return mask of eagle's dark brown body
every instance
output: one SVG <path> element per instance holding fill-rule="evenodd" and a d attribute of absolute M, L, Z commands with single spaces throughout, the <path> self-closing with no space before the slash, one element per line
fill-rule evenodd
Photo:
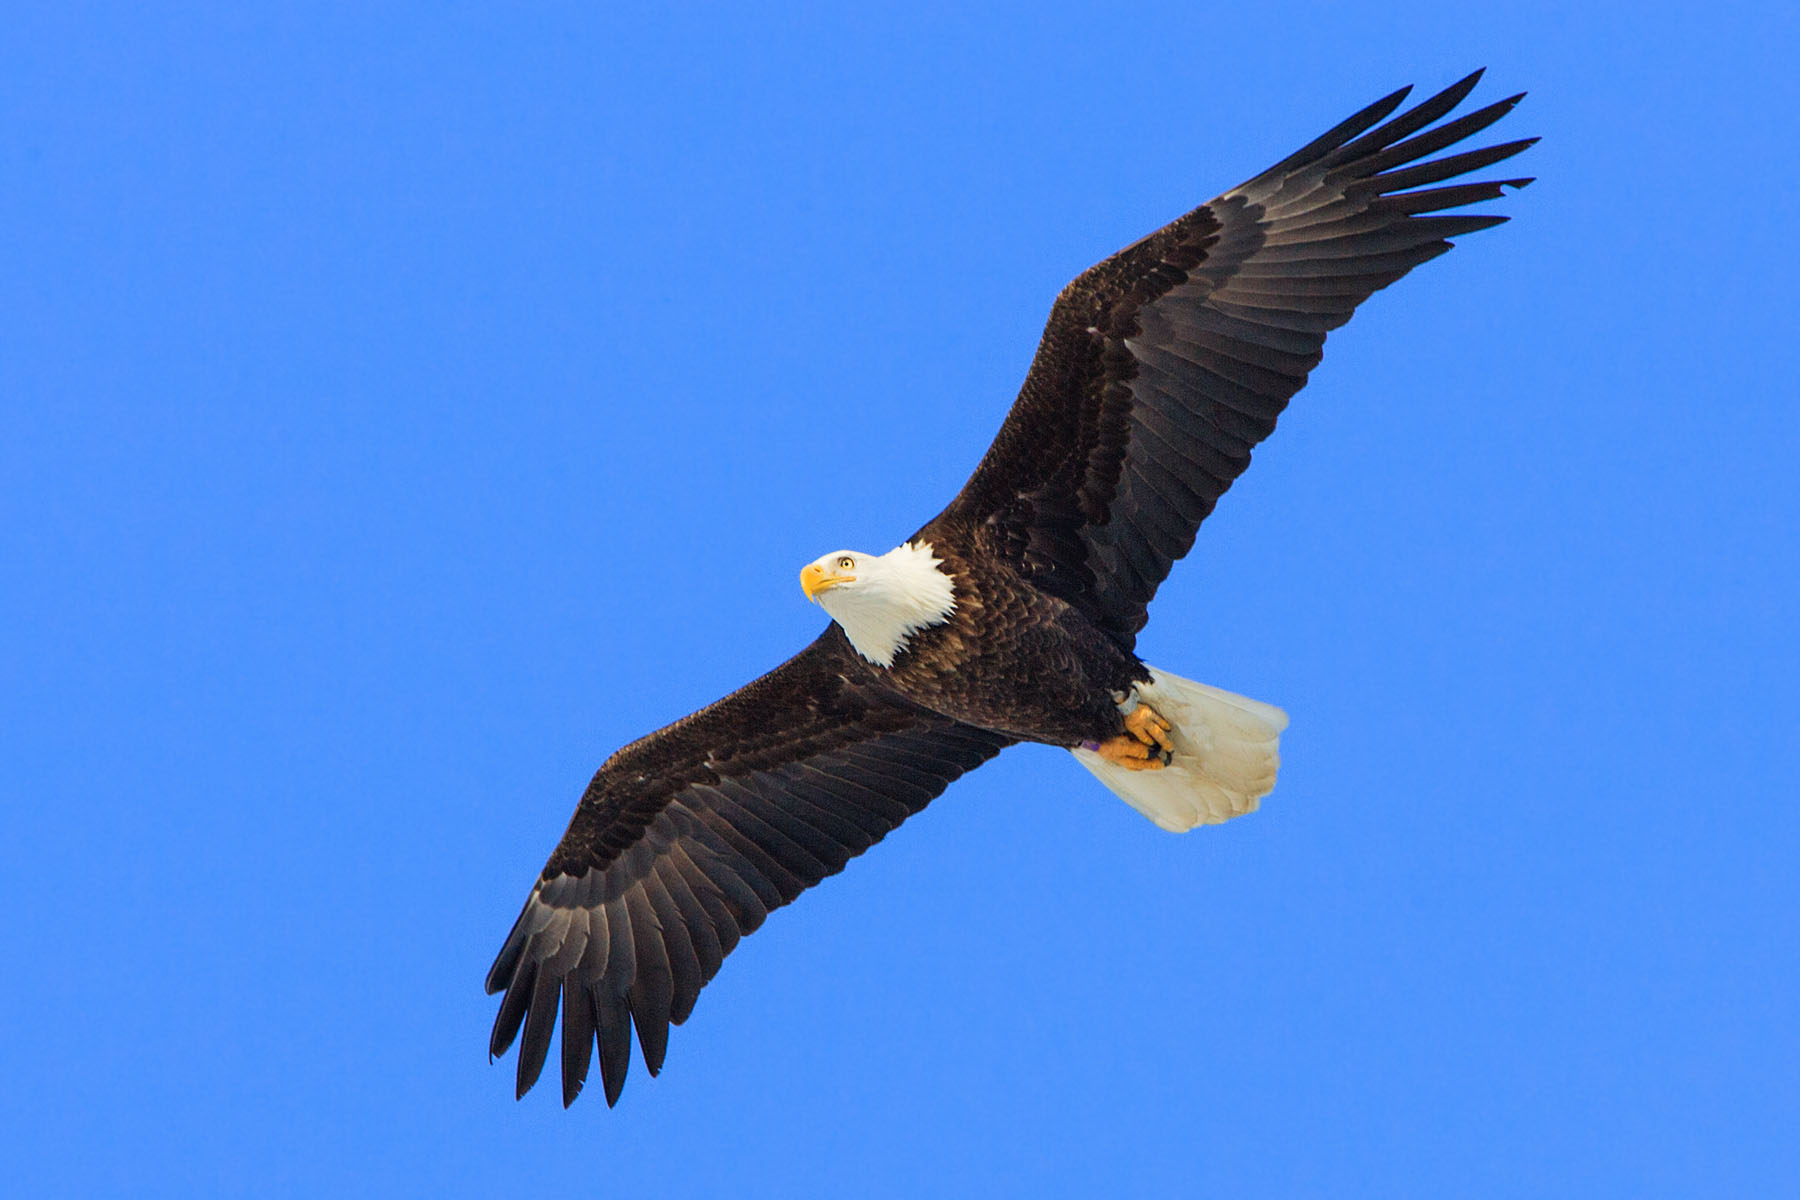
<path fill-rule="evenodd" d="M 921 706 L 977 727 L 1004 733 L 1019 740 L 1066 746 L 1109 739 L 1124 730 L 1117 700 L 1151 675 L 1135 656 L 1073 605 L 1038 588 L 1004 563 L 993 528 L 940 518 L 913 539 L 931 544 L 955 583 L 957 606 L 949 622 L 918 631 L 890 668 L 872 667 L 878 677 Z"/>
<path fill-rule="evenodd" d="M 1405 90 L 1369 106 L 1264 172 L 1083 273 L 1057 298 L 1025 385 L 992 446 L 957 499 L 920 533 L 952 571 L 958 605 L 948 623 L 921 630 L 887 670 L 860 656 L 836 624 L 787 663 L 720 701 L 617 752 L 594 776 L 487 976 L 488 991 L 504 991 L 489 1047 L 498 1056 L 519 1036 L 518 1094 L 540 1077 L 560 1010 L 563 1102 L 579 1094 L 597 1048 L 608 1103 L 619 1097 L 635 1030 L 650 1072 L 661 1069 L 670 1025 L 685 1020 L 726 954 L 767 916 L 886 835 L 958 777 L 1020 739 L 1067 745 L 1115 736 L 1122 725 L 1113 698 L 1148 676 L 1132 649 L 1156 590 L 1321 357 L 1325 338 L 1374 292 L 1503 216 L 1448 211 L 1499 197 L 1516 179 L 1445 183 L 1519 153 L 1529 140 L 1432 157 L 1500 119 L 1519 96 L 1447 121 L 1480 73 L 1402 113 Z"/>

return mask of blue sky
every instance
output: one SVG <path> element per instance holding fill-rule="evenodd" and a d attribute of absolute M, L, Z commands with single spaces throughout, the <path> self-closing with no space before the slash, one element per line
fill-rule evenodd
<path fill-rule="evenodd" d="M 1795 16 L 1790 6 L 1269 4 L 785 7 L 785 15 L 587 5 L 14 5 L 0 34 L 0 774 L 7 1064 L 0 1076 L 0 1158 L 19 1195 L 498 1195 L 578 1189 L 645 1195 L 1769 1195 L 1800 1178 L 1800 937 L 1796 571 Z M 1181 838 L 1158 832 L 1054 750 L 1012 749 L 739 947 L 650 1081 L 638 1062 L 617 1110 L 591 1092 L 566 1114 L 549 1085 L 514 1103 L 511 1060 L 489 1067 L 483 973 L 590 773 L 611 749 L 746 682 L 818 632 L 795 571 L 830 548 L 888 548 L 952 495 L 1005 415 L 1055 291 L 1087 265 L 1263 167 L 1395 85 L 1441 86 L 1486 64 L 1479 101 L 1531 90 L 1498 136 L 1540 135 L 1513 217 L 1375 298 L 1347 328 L 1160 597 L 1140 648 L 1147 660 L 1287 707 L 1282 784 L 1256 816 Z"/>

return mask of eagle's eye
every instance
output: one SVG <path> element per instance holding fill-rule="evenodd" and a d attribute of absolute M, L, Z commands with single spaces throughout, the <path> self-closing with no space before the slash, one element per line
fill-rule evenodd
<path fill-rule="evenodd" d="M 854 568 L 854 559 L 849 556 L 842 556 L 838 561 L 838 568 L 845 570 L 849 570 Z"/>

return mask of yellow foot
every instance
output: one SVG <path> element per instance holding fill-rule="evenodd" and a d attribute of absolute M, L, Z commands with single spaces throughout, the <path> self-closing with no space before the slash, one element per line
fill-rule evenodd
<path fill-rule="evenodd" d="M 1162 752 L 1161 756 L 1165 764 L 1172 755 L 1172 743 L 1168 736 L 1171 724 L 1147 704 L 1140 702 L 1134 710 L 1123 719 L 1127 732 L 1146 748 L 1153 746 Z"/>
<path fill-rule="evenodd" d="M 1129 732 L 1100 742 L 1095 751 L 1107 761 L 1129 770 L 1159 770 L 1166 766 L 1170 758 L 1167 752 L 1159 750 L 1153 755 L 1151 746 Z"/>

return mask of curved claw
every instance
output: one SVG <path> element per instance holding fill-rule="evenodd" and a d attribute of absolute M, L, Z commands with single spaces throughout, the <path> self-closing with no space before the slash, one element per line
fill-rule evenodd
<path fill-rule="evenodd" d="M 1125 716 L 1124 721 L 1127 732 L 1143 745 L 1147 747 L 1154 745 L 1163 752 L 1165 763 L 1172 752 L 1172 743 L 1167 734 L 1173 725 L 1147 704 L 1140 703 L 1131 713 Z"/>

